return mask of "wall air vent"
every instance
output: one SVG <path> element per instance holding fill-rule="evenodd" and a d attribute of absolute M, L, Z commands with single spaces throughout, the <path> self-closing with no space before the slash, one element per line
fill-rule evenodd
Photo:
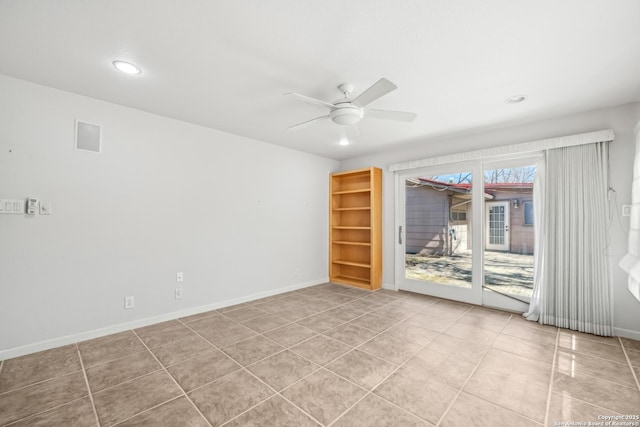
<path fill-rule="evenodd" d="M 101 126 L 77 120 L 76 119 L 75 134 L 75 146 L 76 150 L 88 152 L 99 153 L 101 152 Z"/>

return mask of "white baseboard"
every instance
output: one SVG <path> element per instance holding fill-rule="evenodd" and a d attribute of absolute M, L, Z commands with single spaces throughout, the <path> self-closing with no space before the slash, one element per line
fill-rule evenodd
<path fill-rule="evenodd" d="M 640 341 L 640 331 L 628 330 L 630 329 L 616 328 L 614 326 L 614 335 L 622 337 L 631 339 L 638 340 Z"/>
<path fill-rule="evenodd" d="M 382 289 L 393 290 L 391 291 L 396 291 L 398 290 L 394 284 L 383 283 L 382 285 Z"/>
<path fill-rule="evenodd" d="M 226 300 L 206 305 L 168 313 L 124 323 L 114 325 L 107 327 L 56 338 L 22 346 L 0 351 L 0 360 L 5 360 L 74 343 L 96 338 L 150 325 L 222 308 L 267 297 L 320 284 L 328 282 L 328 278 L 323 278 L 249 295 L 229 300 Z"/>

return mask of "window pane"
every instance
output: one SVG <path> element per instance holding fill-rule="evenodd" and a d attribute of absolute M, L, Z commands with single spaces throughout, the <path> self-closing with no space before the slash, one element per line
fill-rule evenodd
<path fill-rule="evenodd" d="M 524 225 L 533 225 L 534 221 L 533 210 L 533 202 L 524 202 L 523 204 L 524 218 Z"/>
<path fill-rule="evenodd" d="M 507 168 L 488 170 L 484 172 L 484 205 L 485 218 L 484 287 L 497 292 L 513 295 L 531 296 L 533 284 L 534 229 L 528 225 L 533 224 L 533 205 L 531 201 L 536 170 L 535 165 L 515 168 Z"/>
<path fill-rule="evenodd" d="M 471 245 L 471 210 L 472 174 L 467 172 L 452 174 L 410 178 L 406 180 L 406 241 L 405 274 L 407 279 L 471 288 L 472 270 Z"/>

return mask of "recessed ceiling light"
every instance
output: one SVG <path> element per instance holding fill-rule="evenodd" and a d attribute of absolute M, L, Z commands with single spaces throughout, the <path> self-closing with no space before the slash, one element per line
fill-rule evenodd
<path fill-rule="evenodd" d="M 127 74 L 134 75 L 141 74 L 141 69 L 137 66 L 131 63 L 124 61 L 120 60 L 116 60 L 114 61 L 113 62 L 113 66 L 120 71 L 125 73 Z"/>
<path fill-rule="evenodd" d="M 526 98 L 526 96 L 524 95 L 514 95 L 516 96 L 512 96 L 506 99 L 505 102 L 509 104 L 514 104 L 523 102 Z"/>
<path fill-rule="evenodd" d="M 346 146 L 350 144 L 349 140 L 345 138 L 338 140 L 338 145 L 342 146 Z"/>

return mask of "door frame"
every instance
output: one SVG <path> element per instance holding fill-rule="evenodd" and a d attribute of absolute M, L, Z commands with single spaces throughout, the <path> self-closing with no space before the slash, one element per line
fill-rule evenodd
<path fill-rule="evenodd" d="M 406 236 L 406 213 L 405 182 L 407 178 L 423 175 L 439 175 L 464 171 L 470 171 L 475 176 L 482 176 L 482 164 L 478 162 L 461 162 L 444 165 L 432 166 L 395 172 L 394 176 L 395 184 L 395 203 L 396 207 L 395 222 L 395 258 L 396 262 L 395 275 L 396 289 L 418 293 L 480 305 L 482 304 L 482 293 L 483 269 L 481 257 L 472 256 L 472 284 L 471 289 L 429 282 L 406 279 L 405 274 Z M 483 218 L 483 209 L 477 209 L 473 207 L 482 205 L 484 191 L 472 191 L 472 227 L 472 254 L 478 251 L 482 252 L 484 243 L 482 222 Z M 473 186 L 479 185 L 483 187 L 483 180 L 474 180 Z M 479 181 L 477 185 L 475 181 Z"/>
<path fill-rule="evenodd" d="M 411 169 L 399 170 L 394 172 L 394 198 L 395 208 L 394 231 L 395 288 L 463 302 L 519 312 L 525 312 L 528 308 L 528 304 L 520 302 L 488 290 L 483 290 L 484 278 L 484 270 L 485 232 L 484 223 L 485 209 L 481 208 L 484 202 L 484 171 L 501 167 L 516 167 L 536 164 L 543 154 L 540 150 L 513 155 L 495 156 L 473 161 L 455 162 Z M 469 289 L 426 282 L 412 281 L 405 278 L 405 223 L 406 219 L 405 214 L 406 203 L 404 182 L 406 178 L 419 175 L 454 173 L 461 170 L 468 170 L 481 179 L 475 179 L 473 184 L 472 205 L 472 288 Z"/>

